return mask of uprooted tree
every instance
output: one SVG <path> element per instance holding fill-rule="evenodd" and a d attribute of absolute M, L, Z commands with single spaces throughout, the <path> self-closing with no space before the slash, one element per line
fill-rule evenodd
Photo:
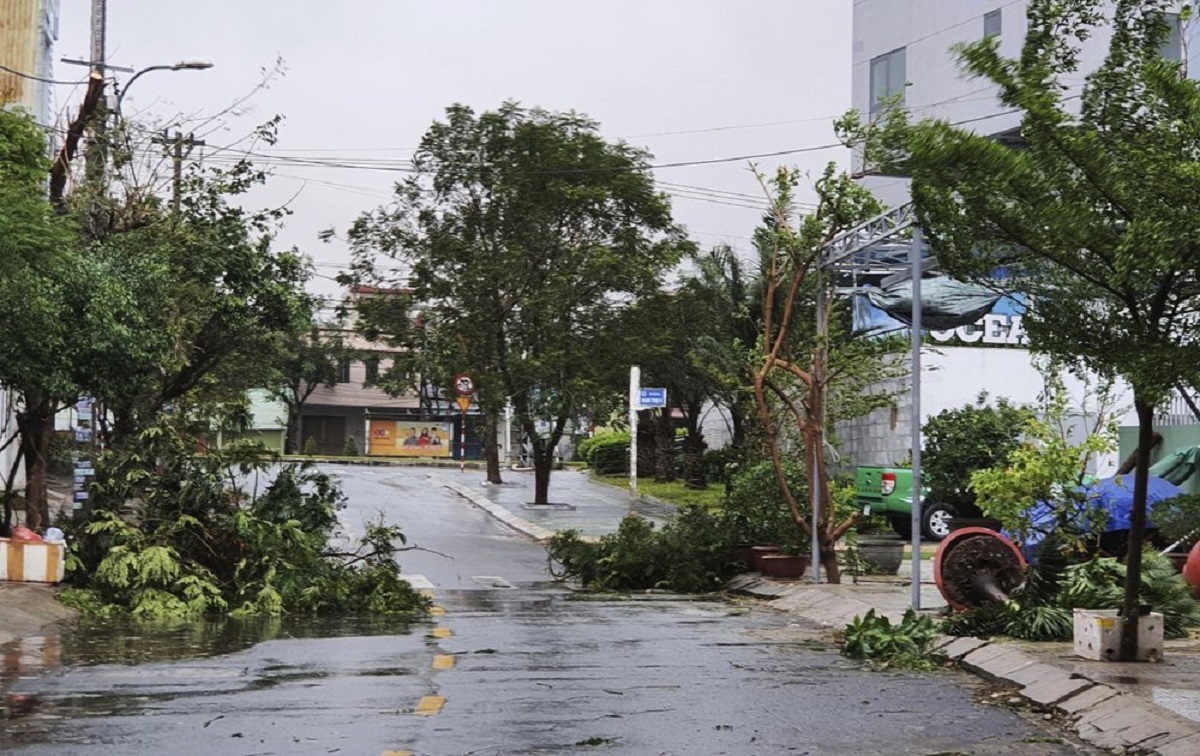
<path fill-rule="evenodd" d="M 900 110 L 865 131 L 869 160 L 912 175 L 912 196 L 917 213 L 945 271 L 961 279 L 989 280 L 1003 270 L 1009 290 L 1027 293 L 1033 302 L 1023 322 L 1036 349 L 1104 376 L 1121 376 L 1131 385 L 1140 433 L 1122 609 L 1125 616 L 1137 616 L 1146 515 L 1147 481 L 1155 406 L 1180 384 L 1195 385 L 1200 359 L 1200 335 L 1195 326 L 1200 300 L 1200 219 L 1193 210 L 1200 162 L 1200 85 L 1162 53 L 1178 3 L 1167 0 L 1072 0 L 1033 0 L 1028 7 L 1028 34 L 1019 58 L 1003 58 L 995 38 L 963 46 L 958 54 L 967 73 L 996 85 L 1001 103 L 1022 115 L 1018 149 L 939 120 L 912 124 Z M 1095 71 L 1081 72 L 1080 42 L 1105 27 L 1113 32 L 1106 57 Z M 1137 623 L 1126 623 L 1120 649 L 1121 659 L 1133 660 L 1137 649 Z M 1072 95 L 1069 79 L 1087 73 L 1081 92 Z"/>
<path fill-rule="evenodd" d="M 758 285 L 762 288 L 761 350 L 753 375 L 754 395 L 776 478 L 798 530 L 811 538 L 812 528 L 807 516 L 813 499 L 817 503 L 816 530 L 820 560 L 830 583 L 841 579 L 834 545 L 855 523 L 857 515 L 840 516 L 833 504 L 826 451 L 829 440 L 828 429 L 834 421 L 859 416 L 893 400 L 887 392 L 870 392 L 865 389 L 899 373 L 899 363 L 888 358 L 889 341 L 853 339 L 845 304 L 819 292 L 832 284 L 830 278 L 818 274 L 821 251 L 838 234 L 879 213 L 880 207 L 872 195 L 830 165 L 814 186 L 819 200 L 815 211 L 803 216 L 796 226 L 791 211 L 798 174 L 782 168 L 765 188 L 771 199 L 771 210 L 754 238 L 762 259 Z M 790 433 L 782 418 L 787 418 L 802 444 L 810 502 L 800 502 L 787 478 L 782 445 Z M 829 327 L 825 335 L 815 333 L 818 311 Z"/>

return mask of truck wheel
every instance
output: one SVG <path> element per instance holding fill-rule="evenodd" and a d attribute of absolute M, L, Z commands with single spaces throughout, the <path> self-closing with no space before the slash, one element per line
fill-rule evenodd
<path fill-rule="evenodd" d="M 956 516 L 954 508 L 947 504 L 938 502 L 926 502 L 922 508 L 922 534 L 927 540 L 940 541 L 950 534 L 950 519 Z"/>
<path fill-rule="evenodd" d="M 907 516 L 891 516 L 890 522 L 893 529 L 903 540 L 911 540 L 912 534 L 911 517 Z"/>

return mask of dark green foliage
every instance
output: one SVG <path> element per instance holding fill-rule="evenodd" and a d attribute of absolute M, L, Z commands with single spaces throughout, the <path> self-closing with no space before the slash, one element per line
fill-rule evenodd
<path fill-rule="evenodd" d="M 941 658 L 928 654 L 929 647 L 938 632 L 938 626 L 930 617 L 919 615 L 911 609 L 907 610 L 901 622 L 894 627 L 886 616 L 876 614 L 872 608 L 863 616 L 854 618 L 844 631 L 845 637 L 842 654 L 850 658 L 866 660 L 884 667 L 897 667 L 911 669 L 934 669 L 942 664 Z"/>
<path fill-rule="evenodd" d="M 733 476 L 723 516 L 728 527 L 730 542 L 754 545 L 775 545 L 799 547 L 806 545 L 805 533 L 793 520 L 790 509 L 781 491 L 771 462 L 763 461 L 751 465 Z M 785 461 L 784 467 L 789 486 L 801 506 L 807 509 L 808 491 L 805 469 L 801 463 Z"/>
<path fill-rule="evenodd" d="M 170 426 L 155 426 L 142 434 L 135 445 L 101 455 L 87 508 L 66 526 L 74 535 L 69 566 L 73 588 L 63 593 L 63 601 L 86 612 L 111 616 L 125 614 L 146 619 L 231 613 L 235 615 L 298 613 L 332 614 L 421 612 L 429 603 L 401 579 L 394 553 L 405 538 L 399 528 L 379 522 L 367 524 L 367 533 L 351 552 L 332 551 L 328 542 L 336 526 L 335 510 L 344 500 L 340 490 L 328 476 L 306 465 L 283 465 L 265 490 L 237 483 L 247 475 L 267 473 L 270 461 L 261 447 L 242 443 L 204 455 L 193 454 L 193 441 Z"/>
<path fill-rule="evenodd" d="M 351 457 L 358 456 L 359 452 L 355 438 L 352 436 L 347 436 L 342 451 L 342 455 Z"/>
<path fill-rule="evenodd" d="M 1180 542 L 1179 546 L 1174 549 L 1174 553 L 1186 553 L 1200 538 L 1200 494 L 1184 494 L 1158 503 L 1154 507 L 1151 516 L 1152 521 L 1159 530 L 1159 537 L 1164 546 Z"/>
<path fill-rule="evenodd" d="M 731 445 L 716 449 L 711 449 L 704 452 L 703 461 L 705 478 L 711 483 L 725 485 L 731 483 L 739 468 L 744 455 L 741 449 Z"/>
<path fill-rule="evenodd" d="M 579 456 L 599 475 L 618 474 L 628 471 L 630 437 L 628 433 L 614 432 L 607 432 L 598 434 L 580 443 Z"/>
<path fill-rule="evenodd" d="M 619 591 L 664 589 L 685 593 L 697 593 L 715 590 L 736 572 L 737 565 L 732 562 L 727 532 L 720 518 L 697 506 L 685 506 L 675 520 L 659 529 L 641 517 L 630 515 L 623 520 L 616 533 L 604 536 L 597 541 L 586 541 L 574 530 L 559 532 L 546 544 L 553 574 L 559 579 L 577 579 L 585 588 L 603 591 Z"/>
<path fill-rule="evenodd" d="M 656 191 L 648 154 L 626 143 L 605 140 L 597 123 L 575 112 L 557 113 L 506 102 L 493 111 L 478 112 L 463 104 L 452 105 L 426 132 L 413 156 L 413 173 L 396 185 L 392 203 L 361 216 L 347 232 L 354 263 L 346 280 L 412 290 L 412 302 L 422 313 L 422 328 L 413 330 L 410 319 L 387 318 L 374 326 L 379 333 L 421 348 L 427 336 L 440 347 L 434 352 L 413 352 L 413 356 L 428 356 L 435 376 L 462 370 L 474 376 L 480 407 L 495 414 L 511 396 L 514 423 L 529 439 L 535 469 L 535 503 L 546 504 L 555 451 L 570 420 L 615 404 L 613 389 L 630 365 L 621 317 L 629 304 L 658 290 L 662 278 L 691 246 L 671 217 L 668 196 Z M 549 433 L 538 432 L 540 420 L 550 420 Z"/>
<path fill-rule="evenodd" d="M 975 405 L 967 405 L 957 409 L 943 411 L 926 422 L 924 427 L 923 470 L 925 484 L 930 488 L 934 499 L 958 506 L 973 505 L 975 497 L 968 489 L 971 475 L 974 471 L 1005 465 L 1010 452 L 1018 446 L 1023 428 L 1032 415 L 1029 410 L 1016 407 L 1003 398 L 993 406 L 985 406 L 986 394 L 981 394 Z"/>
<path fill-rule="evenodd" d="M 1064 566 L 1043 567 L 1041 560 L 1031 572 L 1031 580 L 1005 604 L 992 604 L 951 616 L 942 623 L 942 632 L 952 635 L 994 636 L 1001 635 L 1035 641 L 1068 641 L 1073 636 L 1072 610 L 1076 608 L 1091 609 L 1120 609 L 1122 604 L 1126 567 L 1114 558 L 1096 556 L 1084 562 Z M 1152 549 L 1144 552 L 1140 594 L 1143 602 L 1164 615 L 1164 636 L 1168 638 L 1187 638 L 1189 628 L 1200 626 L 1200 606 L 1191 596 L 1191 589 L 1166 558 Z"/>

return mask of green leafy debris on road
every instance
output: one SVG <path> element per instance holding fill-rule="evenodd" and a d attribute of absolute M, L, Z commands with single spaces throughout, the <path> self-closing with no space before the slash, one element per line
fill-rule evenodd
<path fill-rule="evenodd" d="M 193 438 L 167 423 L 144 432 L 135 446 L 101 456 L 88 504 L 65 529 L 75 534 L 68 562 L 72 587 L 60 595 L 63 602 L 89 615 L 163 619 L 228 613 L 234 616 L 298 614 L 392 614 L 424 612 L 431 603 L 402 579 L 394 554 L 406 540 L 400 529 L 380 521 L 365 523 L 365 534 L 354 547 L 344 551 L 329 546 L 344 496 L 331 477 L 307 465 L 283 465 L 263 491 L 247 491 L 235 483 L 241 475 L 272 472 L 260 446 L 239 444 L 197 456 Z"/>
<path fill-rule="evenodd" d="M 930 670 L 942 667 L 943 659 L 929 653 L 929 647 L 938 632 L 937 626 L 930 617 L 919 615 L 911 609 L 907 610 L 901 622 L 894 626 L 888 617 L 877 614 L 872 608 L 864 616 L 856 617 L 844 630 L 845 638 L 842 654 L 848 657 L 868 661 L 878 667 Z"/>

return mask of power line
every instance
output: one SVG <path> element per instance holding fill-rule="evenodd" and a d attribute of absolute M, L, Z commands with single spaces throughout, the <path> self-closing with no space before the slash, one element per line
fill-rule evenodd
<path fill-rule="evenodd" d="M 55 85 L 74 86 L 88 82 L 87 78 L 76 81 L 64 81 L 46 78 L 17 70 L 0 64 L 0 70 L 4 71 L 19 77 L 27 79 Z"/>

